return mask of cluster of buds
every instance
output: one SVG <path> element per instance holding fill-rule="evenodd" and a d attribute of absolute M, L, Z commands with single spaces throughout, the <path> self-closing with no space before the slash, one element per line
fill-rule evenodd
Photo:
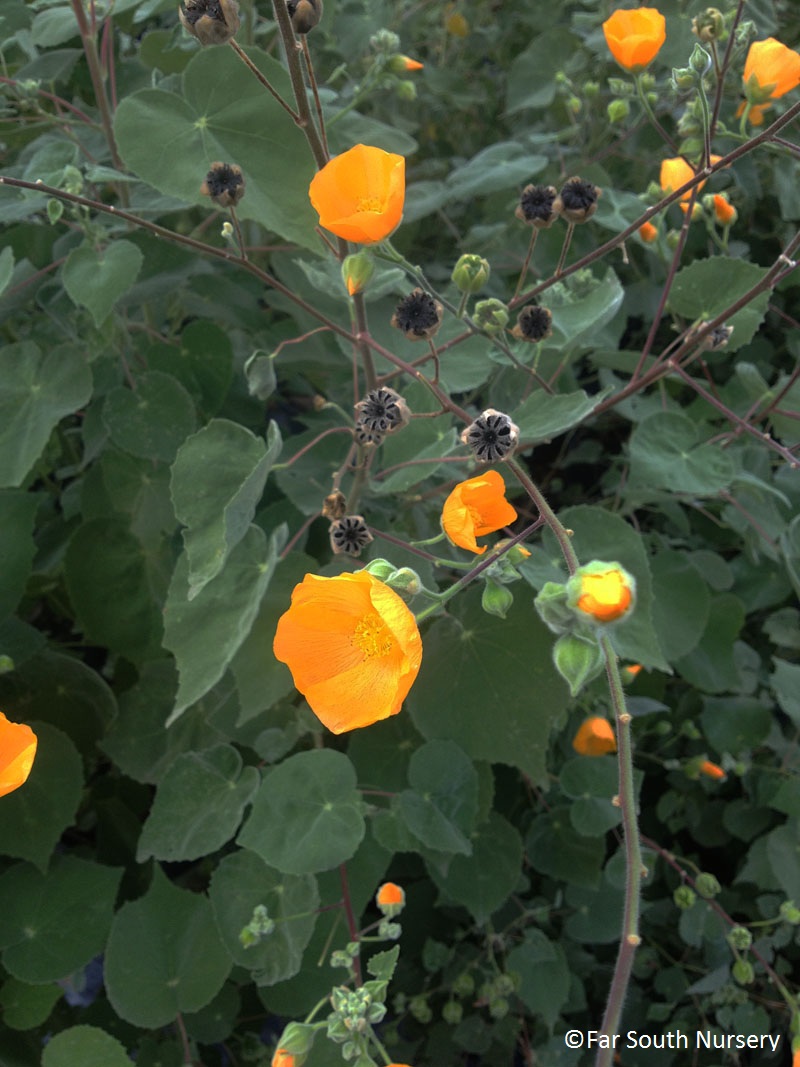
<path fill-rule="evenodd" d="M 387 1011 L 384 1001 L 387 985 L 386 981 L 369 981 L 353 991 L 343 986 L 335 987 L 332 991 L 330 1000 L 333 1011 L 328 1017 L 326 1035 L 333 1041 L 340 1044 L 351 1042 L 355 1036 L 365 1034 L 371 1026 L 382 1021 Z M 357 1052 L 357 1044 L 352 1047 Z M 348 1050 L 346 1045 L 343 1054 Z"/>

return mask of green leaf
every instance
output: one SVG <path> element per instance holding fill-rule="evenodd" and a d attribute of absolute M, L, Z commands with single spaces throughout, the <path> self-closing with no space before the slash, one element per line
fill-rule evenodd
<path fill-rule="evenodd" d="M 238 844 L 254 851 L 271 865 L 287 874 L 309 874 L 330 869 L 352 858 L 365 833 L 362 801 L 356 786 L 355 770 L 347 756 L 334 750 L 320 749 L 293 755 L 268 773 L 255 799 L 250 816 L 238 837 Z"/>
<path fill-rule="evenodd" d="M 466 199 L 504 190 L 515 190 L 547 167 L 547 156 L 533 152 L 517 140 L 494 143 L 481 150 L 471 159 L 451 172 L 447 180 L 447 201 Z"/>
<path fill-rule="evenodd" d="M 560 944 L 548 940 L 542 932 L 534 928 L 527 931 L 523 942 L 509 952 L 506 962 L 507 970 L 518 975 L 520 979 L 518 995 L 529 1010 L 542 1018 L 551 1032 L 569 995 L 570 985 L 570 968 L 564 951 Z"/>
<path fill-rule="evenodd" d="M 216 930 L 210 903 L 204 896 L 174 887 L 156 865 L 151 886 L 144 896 L 121 907 L 114 919 L 106 950 L 104 975 L 109 1001 L 119 1016 L 133 1025 L 153 1029 L 170 1024 L 180 1012 L 198 1011 L 211 1000 L 222 986 L 230 970 L 231 961 Z"/>
<path fill-rule="evenodd" d="M 513 60 L 509 68 L 506 95 L 506 113 L 512 114 L 525 109 L 543 109 L 552 104 L 557 90 L 556 73 L 563 70 L 579 48 L 579 40 L 565 28 L 551 28 L 535 36 L 531 44 Z"/>
<path fill-rule="evenodd" d="M 106 396 L 103 407 L 103 421 L 114 443 L 125 452 L 141 458 L 172 463 L 182 442 L 195 430 L 196 422 L 194 403 L 185 389 L 173 376 L 157 371 L 150 371 L 136 378 L 135 389 L 120 387 L 112 389 Z"/>
<path fill-rule="evenodd" d="M 253 767 L 244 767 L 238 750 L 229 745 L 219 745 L 211 749 L 179 755 L 160 781 L 150 812 L 144 824 L 137 851 L 137 862 L 144 863 L 150 856 L 167 861 L 194 860 L 217 850 L 233 837 L 240 825 L 245 806 L 252 800 L 260 782 L 258 771 Z"/>
<path fill-rule="evenodd" d="M 705 629 L 709 615 L 711 598 L 709 589 L 703 575 L 686 554 L 675 551 L 660 551 L 650 559 L 654 596 L 652 612 L 655 629 L 666 659 L 671 662 L 691 652 L 697 645 Z"/>
<path fill-rule="evenodd" d="M 698 443 L 699 429 L 688 416 L 678 412 L 658 412 L 646 417 L 635 428 L 630 439 L 631 474 L 630 485 L 638 490 L 645 487 L 701 496 L 712 495 L 729 486 L 735 474 L 734 464 L 729 454 L 716 444 Z"/>
<path fill-rule="evenodd" d="M 429 848 L 439 851 L 468 854 L 472 851 L 468 836 L 473 827 L 477 812 L 478 792 L 478 777 L 472 762 L 457 745 L 450 741 L 435 740 L 424 744 L 413 753 L 409 764 L 408 779 L 412 789 L 403 791 L 397 799 L 399 810 L 411 832 Z"/>
<path fill-rule="evenodd" d="M 212 161 L 231 161 L 242 167 L 247 191 L 236 212 L 241 219 L 254 219 L 271 232 L 316 251 L 320 243 L 313 230 L 317 220 L 306 194 L 315 168 L 303 134 L 283 108 L 263 88 L 230 48 L 210 48 L 197 51 L 183 72 L 181 93 L 145 88 L 122 99 L 116 112 L 114 129 L 121 157 L 132 171 L 161 192 L 192 204 L 204 202 L 208 211 L 216 209 L 198 192 Z M 280 62 L 256 48 L 245 49 L 250 58 L 285 99 L 292 99 L 289 79 Z"/>
<path fill-rule="evenodd" d="M 430 877 L 449 898 L 467 908 L 477 924 L 485 924 L 493 913 L 504 904 L 516 887 L 520 879 L 523 854 L 523 844 L 519 834 L 512 824 L 493 810 L 487 822 L 477 827 L 470 837 L 471 855 L 457 855 L 452 858 L 444 875 L 436 865 L 428 864 Z"/>
<path fill-rule="evenodd" d="M 87 242 L 69 253 L 62 269 L 62 277 L 65 290 L 75 305 L 86 307 L 91 314 L 96 327 L 100 327 L 118 300 L 133 286 L 143 263 L 143 255 L 139 248 L 129 240 L 117 239 L 100 251 Z"/>
<path fill-rule="evenodd" d="M 621 819 L 621 809 L 611 803 L 611 798 L 619 792 L 617 761 L 611 757 L 596 757 L 591 759 L 577 758 L 568 760 L 562 768 L 558 783 L 565 795 L 573 799 L 570 809 L 570 820 L 573 828 L 580 834 L 587 837 L 600 836 L 619 823 Z"/>
<path fill-rule="evenodd" d="M 744 623 L 745 615 L 741 601 L 733 594 L 724 594 L 711 601 L 707 625 L 700 641 L 690 653 L 675 662 L 675 667 L 683 678 L 703 692 L 716 693 L 728 690 L 735 692 L 740 689 L 741 683 L 739 671 L 734 654 L 734 645 Z"/>
<path fill-rule="evenodd" d="M 62 979 L 85 965 L 103 949 L 112 919 L 116 894 L 123 873 L 121 869 L 103 866 L 71 855 L 55 856 L 46 874 L 27 864 L 17 864 L 0 876 L 0 944 L 3 948 L 3 965 L 15 978 L 32 983 L 43 983 Z"/>
<path fill-rule="evenodd" d="M 619 941 L 622 925 L 624 892 L 618 888 L 611 885 L 604 879 L 595 891 L 575 886 L 568 886 L 565 895 L 567 904 L 576 910 L 568 918 L 565 925 L 566 932 L 576 941 L 588 944 L 607 944 Z"/>
<path fill-rule="evenodd" d="M 790 718 L 796 727 L 800 727 L 800 664 L 787 661 L 778 657 L 772 657 L 775 668 L 770 678 L 772 687 L 781 708 Z"/>
<path fill-rule="evenodd" d="M 147 351 L 147 361 L 150 371 L 160 371 L 174 376 L 184 387 L 198 406 L 208 415 L 215 415 L 224 401 L 233 377 L 233 353 L 229 334 L 214 322 L 196 320 L 189 323 L 181 333 L 179 346 L 163 344 L 155 345 Z"/>
<path fill-rule="evenodd" d="M 377 953 L 370 958 L 367 964 L 367 971 L 374 978 L 388 983 L 393 977 L 399 956 L 400 950 L 400 946 L 396 945 L 385 951 Z"/>
<path fill-rule="evenodd" d="M 53 429 L 64 415 L 73 413 L 89 401 L 92 390 L 92 377 L 86 360 L 79 349 L 70 345 L 57 346 L 44 353 L 33 342 L 25 341 L 18 344 L 8 344 L 0 348 L 0 487 L 17 487 L 21 484 L 43 451 Z"/>
<path fill-rule="evenodd" d="M 40 501 L 37 495 L 17 490 L 2 490 L 0 494 L 0 619 L 4 618 L 15 610 L 24 592 L 30 572 L 35 549 L 33 534 L 35 517 Z"/>
<path fill-rule="evenodd" d="M 240 707 L 239 723 L 244 724 L 257 715 L 269 709 L 295 688 L 292 677 L 287 667 L 270 654 L 265 654 L 265 649 L 271 649 L 279 617 L 288 609 L 293 589 L 308 572 L 314 572 L 319 565 L 310 557 L 298 552 L 293 552 L 276 566 L 269 588 L 269 595 L 263 598 L 256 618 L 249 633 L 233 657 L 230 667 L 235 679 Z M 361 735 L 373 731 L 357 731 Z"/>
<path fill-rule="evenodd" d="M 129 1067 L 131 1060 L 122 1044 L 115 1038 L 100 1028 L 87 1025 L 77 1025 L 56 1034 L 45 1045 L 42 1056 L 42 1067 L 124 1067 Z"/>
<path fill-rule="evenodd" d="M 609 267 L 601 279 L 589 274 L 571 278 L 565 283 L 557 283 L 548 293 L 546 302 L 553 315 L 553 339 L 548 344 L 560 348 L 588 343 L 591 348 L 602 328 L 612 320 L 621 306 L 624 295 L 624 290 L 614 270 Z M 599 403 L 603 396 L 594 395 L 595 403 Z"/>
<path fill-rule="evenodd" d="M 67 827 L 72 825 L 80 800 L 84 784 L 82 761 L 72 742 L 64 733 L 47 723 L 30 722 L 38 739 L 37 752 L 29 778 L 22 787 L 3 797 L 2 814 L 0 821 L 0 854 L 29 860 L 41 870 L 45 870 L 54 847 Z"/>
<path fill-rule="evenodd" d="M 718 753 L 729 753 L 736 756 L 754 749 L 764 742 L 772 727 L 773 717 L 771 709 L 751 698 L 739 697 L 726 697 L 724 698 L 705 698 L 701 720 L 703 731 L 708 740 Z"/>
<path fill-rule="evenodd" d="M 252 521 L 270 470 L 281 449 L 281 437 L 275 421 L 269 423 L 267 444 L 244 427 L 227 420 L 215 419 L 187 439 L 179 449 L 171 470 L 171 492 L 176 515 L 184 525 L 183 539 L 189 566 L 189 600 L 193 599 L 223 568 L 232 550 L 244 537 Z"/>
<path fill-rule="evenodd" d="M 253 972 L 254 979 L 258 985 L 269 985 L 286 980 L 300 971 L 304 952 L 315 928 L 319 898 L 316 881 L 312 875 L 281 874 L 250 850 L 239 850 L 221 860 L 212 877 L 209 893 L 217 925 L 227 950 L 236 964 Z M 274 930 L 258 944 L 244 949 L 239 937 L 241 931 L 250 921 L 254 910 L 259 905 L 266 906 L 270 918 L 276 923 Z"/>
<path fill-rule="evenodd" d="M 690 321 L 701 320 L 710 321 L 723 312 L 765 277 L 769 271 L 743 259 L 724 256 L 715 256 L 695 261 L 677 272 L 669 294 L 668 308 Z M 735 351 L 751 341 L 762 321 L 769 301 L 769 290 L 764 290 L 725 323 L 735 329 L 725 351 Z"/>
<path fill-rule="evenodd" d="M 274 535 L 269 542 L 261 529 L 251 525 L 243 538 L 232 550 L 223 570 L 202 589 L 193 600 L 189 600 L 189 570 L 186 554 L 179 558 L 170 586 L 164 611 L 164 646 L 174 653 L 181 677 L 174 710 L 168 721 L 169 726 L 193 703 L 205 694 L 221 677 L 249 632 L 277 560 L 277 548 Z"/>
<path fill-rule="evenodd" d="M 2 1010 L 4 1023 L 9 1027 L 16 1030 L 29 1030 L 39 1026 L 47 1020 L 55 1003 L 63 997 L 63 989 L 57 984 L 29 984 L 10 977 L 0 986 L 0 1006 Z"/>
<path fill-rule="evenodd" d="M 447 616 L 436 620 L 423 637 L 425 653 L 420 674 L 406 701 L 416 727 L 427 739 L 442 738 L 453 740 L 470 758 L 519 766 L 535 783 L 542 784 L 547 780 L 545 760 L 551 730 L 560 723 L 567 701 L 567 688 L 554 669 L 551 656 L 553 638 L 533 609 L 533 598 L 518 596 L 504 621 L 483 612 L 480 603 L 480 590 L 469 590 L 454 600 Z"/>
<path fill-rule="evenodd" d="M 552 395 L 541 391 L 534 392 L 513 412 L 512 419 L 518 425 L 520 432 L 520 439 L 526 442 L 548 440 L 574 426 L 589 416 L 610 390 L 589 396 L 582 390 L 567 394 Z"/>
<path fill-rule="evenodd" d="M 540 816 L 534 820 L 526 840 L 526 854 L 533 869 L 567 883 L 587 888 L 595 888 L 600 881 L 602 863 L 605 856 L 605 844 L 602 836 L 588 837 L 582 836 L 571 826 L 570 808 L 560 807 Z"/>
<path fill-rule="evenodd" d="M 162 631 L 161 610 L 150 586 L 147 555 L 138 539 L 133 535 L 126 519 L 98 518 L 85 523 L 77 529 L 68 546 L 64 562 L 66 584 L 79 624 L 88 640 L 134 660 L 147 658 L 159 651 Z"/>
<path fill-rule="evenodd" d="M 5 291 L 12 277 L 14 268 L 14 256 L 12 248 L 7 245 L 0 253 L 0 296 Z"/>

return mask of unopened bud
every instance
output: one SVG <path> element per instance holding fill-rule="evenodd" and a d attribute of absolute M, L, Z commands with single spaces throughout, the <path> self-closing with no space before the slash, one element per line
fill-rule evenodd
<path fill-rule="evenodd" d="M 476 303 L 473 313 L 473 321 L 483 332 L 490 336 L 495 336 L 503 332 L 509 319 L 509 313 L 506 305 L 496 298 L 490 298 Z"/>
<path fill-rule="evenodd" d="M 717 8 L 708 8 L 702 14 L 695 16 L 692 20 L 692 31 L 702 42 L 709 42 L 717 40 L 721 37 L 724 29 L 724 21 L 722 13 Z"/>
<path fill-rule="evenodd" d="M 706 899 L 712 899 L 717 896 L 721 889 L 721 885 L 715 876 L 707 872 L 701 872 L 698 876 L 695 882 L 696 889 L 699 895 Z"/>
<path fill-rule="evenodd" d="M 361 251 L 347 256 L 342 263 L 341 272 L 345 287 L 351 296 L 363 291 L 373 274 L 375 269 L 374 261 L 368 253 Z"/>
<path fill-rule="evenodd" d="M 452 272 L 452 280 L 460 292 L 471 294 L 479 292 L 489 279 L 490 273 L 490 266 L 487 260 L 476 254 L 467 253 L 462 255 L 458 260 Z"/>
<path fill-rule="evenodd" d="M 611 123 L 619 123 L 625 120 L 628 116 L 630 112 L 630 106 L 626 99 L 615 99 L 610 101 L 607 107 L 608 118 Z"/>
<path fill-rule="evenodd" d="M 711 56 L 702 47 L 699 43 L 696 43 L 689 61 L 690 68 L 698 75 L 702 77 L 710 71 L 712 64 Z"/>

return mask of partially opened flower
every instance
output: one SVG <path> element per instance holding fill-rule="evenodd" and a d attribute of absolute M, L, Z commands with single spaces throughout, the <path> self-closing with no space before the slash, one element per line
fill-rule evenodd
<path fill-rule="evenodd" d="M 654 242 L 658 237 L 658 229 L 652 222 L 647 221 L 639 227 L 638 233 L 643 242 L 650 244 Z"/>
<path fill-rule="evenodd" d="M 279 619 L 273 645 L 275 657 L 289 667 L 295 684 L 319 719 L 335 734 L 369 725 L 398 713 L 418 673 L 422 656 L 422 645 L 415 618 L 398 594 L 365 570 L 327 578 L 309 573 L 293 591 L 290 608 Z"/>
<path fill-rule="evenodd" d="M 444 504 L 441 519 L 443 529 L 450 540 L 457 546 L 482 555 L 486 550 L 486 546 L 477 546 L 476 538 L 499 530 L 516 520 L 517 512 L 505 498 L 505 484 L 501 475 L 492 469 L 479 476 L 459 483 L 450 494 Z"/>
<path fill-rule="evenodd" d="M 271 1063 L 271 1067 L 297 1067 L 297 1058 L 290 1052 L 283 1048 L 278 1048 L 273 1057 Z"/>
<path fill-rule="evenodd" d="M 30 773 L 36 753 L 38 741 L 36 735 L 30 727 L 25 724 L 10 722 L 4 714 L 0 711 L 0 797 L 7 795 L 24 784 Z"/>
<path fill-rule="evenodd" d="M 763 125 L 765 110 L 771 106 L 770 102 L 784 95 L 800 85 L 800 54 L 786 46 L 776 39 L 771 37 L 754 43 L 750 46 L 745 62 L 743 84 L 746 101 L 750 105 L 747 117 L 752 125 Z M 737 112 L 737 117 L 742 114 L 746 105 L 743 101 Z"/>
<path fill-rule="evenodd" d="M 599 756 L 615 752 L 617 747 L 614 731 L 607 719 L 599 716 L 593 716 L 583 722 L 576 733 L 572 743 L 573 747 L 580 755 L 589 756 Z"/>
<path fill-rule="evenodd" d="M 699 773 L 714 780 L 721 781 L 726 779 L 727 775 L 723 768 L 717 764 L 705 759 L 700 764 L 698 768 Z"/>
<path fill-rule="evenodd" d="M 405 191 L 405 161 L 403 157 L 375 147 L 359 144 L 330 160 L 313 178 L 309 187 L 309 195 L 312 205 L 319 215 L 320 225 L 341 238 L 360 244 L 371 244 L 383 240 L 399 225 L 403 211 Z"/>
<path fill-rule="evenodd" d="M 664 16 L 656 9 L 641 7 L 634 9 L 618 9 L 602 25 L 606 42 L 614 58 L 623 69 L 633 73 L 641 72 L 652 62 L 666 40 L 666 25 Z"/>
<path fill-rule="evenodd" d="M 613 622 L 627 615 L 633 609 L 635 596 L 635 580 L 619 563 L 594 561 L 577 570 L 567 583 L 568 603 L 579 615 L 587 616 L 600 624 Z"/>

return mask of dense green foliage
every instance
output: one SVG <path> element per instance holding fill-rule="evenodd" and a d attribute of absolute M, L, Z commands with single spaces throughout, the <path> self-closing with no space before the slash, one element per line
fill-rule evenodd
<path fill-rule="evenodd" d="M 543 585 L 568 577 L 555 526 L 540 519 L 528 478 L 545 493 L 580 561 L 617 560 L 637 581 L 636 610 L 610 631 L 626 687 L 643 864 L 640 934 L 621 1030 L 689 1036 L 689 1049 L 619 1050 L 622 1065 L 786 1064 L 800 1025 L 800 774 L 800 485 L 798 481 L 800 165 L 797 91 L 775 101 L 762 126 L 741 126 L 736 113 L 749 41 L 773 36 L 792 47 L 800 36 L 797 8 L 774 0 L 731 5 L 705 80 L 688 66 L 702 3 L 654 0 L 667 19 L 667 41 L 639 86 L 611 60 L 600 25 L 614 6 L 600 0 L 431 3 L 331 0 L 308 39 L 331 155 L 363 142 L 406 157 L 405 218 L 361 298 L 351 302 L 307 196 L 316 161 L 301 128 L 261 81 L 297 107 L 273 9 L 243 0 L 238 41 L 260 79 L 227 44 L 202 48 L 182 29 L 172 0 L 5 0 L 0 8 L 4 150 L 0 250 L 0 708 L 36 730 L 40 746 L 28 783 L 0 800 L 0 1064 L 5 1067 L 92 1067 L 268 1064 L 288 1020 L 326 1019 L 331 986 L 364 979 L 388 1010 L 375 1029 L 392 1059 L 417 1066 L 589 1065 L 596 1049 L 567 1047 L 565 1032 L 599 1030 L 615 970 L 628 878 L 617 758 L 577 755 L 570 743 L 586 715 L 614 715 L 604 671 L 572 695 L 552 660 L 554 638 L 533 604 Z M 276 625 L 304 574 L 336 575 L 377 559 L 413 569 L 430 595 L 415 597 L 424 651 L 421 672 L 400 715 L 339 737 L 323 729 L 271 651 Z M 499 462 L 529 556 L 471 555 L 437 536 L 446 494 L 478 469 L 458 435 L 488 407 L 508 413 L 519 428 L 521 480 Z M 351 457 L 353 405 L 365 392 L 364 337 L 379 378 L 403 394 L 414 417 L 356 468 Z M 589 221 L 534 231 L 514 215 L 527 183 L 560 186 L 575 174 L 602 190 Z M 339 483 L 375 536 L 359 561 L 332 554 L 322 500 Z M 552 334 L 537 345 L 475 328 L 476 300 L 510 302 L 508 328 L 533 299 L 552 313 Z M 662 159 L 703 153 L 705 100 L 714 164 L 686 213 L 658 184 Z M 422 282 L 445 304 L 435 342 L 414 343 L 389 324 L 399 299 Z M 199 191 L 213 161 L 240 166 L 247 189 L 233 216 Z M 379 927 L 374 892 L 387 878 L 404 886 L 407 907 L 356 959 L 345 948 Z M 450 275 L 462 252 L 486 258 L 492 272 L 479 294 L 462 298 Z M 723 1037 L 776 1035 L 781 1045 L 746 1054 L 695 1047 L 697 1030 Z M 348 1047 L 320 1031 L 305 1067 L 333 1067 Z M 389 60 L 400 51 L 424 62 L 424 71 L 394 71 Z M 719 193 L 737 209 L 731 224 L 717 220 Z M 515 293 L 532 232 L 538 233 L 526 280 Z M 638 233 L 648 210 L 658 234 L 649 242 Z"/>

